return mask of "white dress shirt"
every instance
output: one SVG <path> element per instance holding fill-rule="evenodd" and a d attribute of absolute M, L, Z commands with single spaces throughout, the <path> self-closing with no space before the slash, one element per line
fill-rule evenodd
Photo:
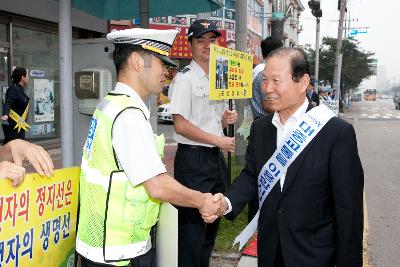
<path fill-rule="evenodd" d="M 272 124 L 277 128 L 277 138 L 276 142 L 278 147 L 279 145 L 287 134 L 290 133 L 293 128 L 301 117 L 306 113 L 309 102 L 308 102 L 307 98 L 306 98 L 303 104 L 297 109 L 295 113 L 290 116 L 287 120 L 284 125 L 281 122 L 279 112 L 275 112 L 272 120 Z M 287 169 L 285 169 L 282 173 L 280 180 L 280 185 L 282 191 L 286 175 Z"/>
<path fill-rule="evenodd" d="M 291 131 L 296 124 L 299 119 L 306 113 L 309 103 L 306 97 L 302 105 L 297 109 L 295 113 L 288 118 L 284 125 L 281 122 L 279 112 L 275 112 L 273 117 L 272 120 L 273 125 L 277 128 L 277 148 L 287 134 Z M 280 184 L 281 192 L 283 187 L 287 170 L 285 169 L 282 173 L 281 177 L 280 178 Z M 225 215 L 232 211 L 232 207 L 231 203 L 229 199 L 225 197 L 225 199 L 228 205 L 228 208 L 224 214 Z"/>

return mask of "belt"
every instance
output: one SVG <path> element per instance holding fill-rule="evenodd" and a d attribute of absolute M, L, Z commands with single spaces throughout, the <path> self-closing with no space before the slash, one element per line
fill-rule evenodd
<path fill-rule="evenodd" d="M 217 147 L 209 147 L 197 145 L 190 145 L 186 144 L 178 143 L 178 147 L 183 149 L 192 150 L 201 151 L 210 152 L 219 153 L 220 151 L 221 150 Z"/>

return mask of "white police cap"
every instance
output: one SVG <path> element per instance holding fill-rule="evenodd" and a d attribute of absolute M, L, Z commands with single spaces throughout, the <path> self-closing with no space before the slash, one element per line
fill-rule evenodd
<path fill-rule="evenodd" d="M 163 61 L 168 65 L 176 67 L 176 64 L 168 57 L 174 41 L 178 32 L 177 30 L 159 30 L 153 29 L 133 28 L 131 29 L 121 30 L 117 31 L 113 31 L 107 35 L 107 39 L 113 41 L 115 45 L 124 44 L 133 45 L 150 52 L 155 56 L 159 58 Z"/>

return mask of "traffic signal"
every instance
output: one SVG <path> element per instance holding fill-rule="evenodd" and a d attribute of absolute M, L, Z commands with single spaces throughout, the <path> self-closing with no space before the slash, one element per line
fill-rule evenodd
<path fill-rule="evenodd" d="M 322 17 L 322 10 L 320 8 L 320 2 L 316 0 L 310 0 L 309 2 L 308 0 L 308 5 L 311 10 L 312 15 L 318 18 L 321 17 Z"/>
<path fill-rule="evenodd" d="M 341 2 L 343 0 L 338 0 L 338 9 L 340 12 L 340 8 Z M 345 12 L 347 12 L 347 8 L 346 3 L 345 1 Z"/>

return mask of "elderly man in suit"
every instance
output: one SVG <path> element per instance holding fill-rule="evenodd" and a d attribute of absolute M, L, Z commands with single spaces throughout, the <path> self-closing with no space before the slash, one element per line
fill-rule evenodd
<path fill-rule="evenodd" d="M 234 219 L 243 208 L 257 193 L 266 200 L 260 203 L 258 222 L 258 266 L 285 267 L 353 267 L 362 266 L 363 202 L 363 171 L 358 153 L 355 132 L 351 125 L 333 114 L 298 154 L 295 159 L 278 173 L 274 165 L 269 165 L 269 171 L 274 171 L 278 177 L 268 193 L 261 196 L 263 184 L 262 179 L 275 177 L 266 175 L 265 166 L 284 146 L 296 149 L 295 142 L 302 138 L 286 139 L 300 126 L 306 133 L 308 128 L 301 122 L 307 116 L 319 117 L 315 113 L 329 113 L 324 106 L 312 107 L 306 97 L 306 90 L 309 83 L 309 67 L 304 51 L 292 48 L 281 48 L 271 53 L 266 61 L 266 67 L 263 74 L 263 89 L 275 113 L 255 121 L 252 126 L 246 153 L 246 164 L 240 175 L 225 194 L 225 198 L 219 195 L 222 205 L 219 215 L 224 214 L 229 219 Z M 208 222 L 218 215 L 202 214 L 203 218 Z M 281 158 L 280 163 L 286 163 Z"/>

